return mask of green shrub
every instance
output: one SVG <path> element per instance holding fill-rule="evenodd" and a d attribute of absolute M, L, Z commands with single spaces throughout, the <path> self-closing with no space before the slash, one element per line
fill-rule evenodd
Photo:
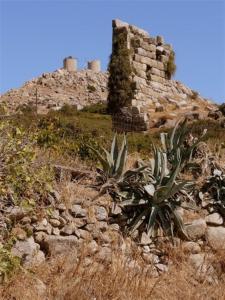
<path fill-rule="evenodd" d="M 127 49 L 126 43 L 127 37 L 127 31 L 123 27 L 118 29 L 113 29 L 117 31 L 114 35 L 113 47 L 108 68 L 109 73 L 108 88 L 109 92 L 108 99 L 108 112 L 112 114 L 117 113 L 121 107 L 126 107 L 131 106 L 131 99 L 133 99 L 134 90 L 134 86 L 131 77 L 132 73 L 132 69 L 130 61 L 131 50 Z"/>
<path fill-rule="evenodd" d="M 104 103 L 95 103 L 97 104 L 92 104 L 83 108 L 81 111 L 84 112 L 90 113 L 103 114 L 107 114 L 107 105 Z"/>
<path fill-rule="evenodd" d="M 172 50 L 169 56 L 169 59 L 166 65 L 166 75 L 169 80 L 170 78 L 171 80 L 172 76 L 174 76 L 176 71 L 175 56 L 175 52 L 173 51 Z"/>
<path fill-rule="evenodd" d="M 0 170 L 0 195 L 8 198 L 15 203 L 19 204 L 23 199 L 31 199 L 33 195 L 39 194 L 40 197 L 44 197 L 51 187 L 51 183 L 53 178 L 50 168 L 46 164 L 42 165 L 37 159 L 35 148 L 36 142 L 36 136 L 30 135 L 29 137 L 26 132 L 19 128 L 12 128 L 7 121 L 0 125 L 0 159 L 1 163 Z"/>
<path fill-rule="evenodd" d="M 194 100 L 198 98 L 199 94 L 197 91 L 192 90 L 192 99 L 194 99 Z"/>
<path fill-rule="evenodd" d="M 92 93 L 96 91 L 96 90 L 95 86 L 88 84 L 87 88 L 90 93 Z"/>
<path fill-rule="evenodd" d="M 220 105 L 219 108 L 219 109 L 223 114 L 225 117 L 225 103 L 224 103 Z"/>
<path fill-rule="evenodd" d="M 61 107 L 60 112 L 61 113 L 64 115 L 69 116 L 76 115 L 77 113 L 77 107 L 74 105 L 65 104 Z"/>
<path fill-rule="evenodd" d="M 0 281 L 3 282 L 7 280 L 11 276 L 19 269 L 20 265 L 20 260 L 19 258 L 12 255 L 9 249 L 0 245 Z"/>

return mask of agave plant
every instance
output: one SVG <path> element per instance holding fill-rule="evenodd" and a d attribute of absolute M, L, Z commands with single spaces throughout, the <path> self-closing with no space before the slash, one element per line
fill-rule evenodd
<path fill-rule="evenodd" d="M 189 162 L 192 160 L 193 153 L 196 148 L 202 140 L 207 132 L 206 128 L 202 134 L 200 138 L 194 138 L 187 129 L 187 120 L 185 117 L 184 120 L 179 120 L 174 128 L 171 133 L 171 134 L 166 133 L 162 133 L 160 134 L 163 152 L 166 153 L 168 160 L 172 165 L 176 166 L 178 162 L 177 159 L 177 154 L 176 154 L 179 149 L 180 152 L 181 163 L 181 168 L 195 166 Z"/>
<path fill-rule="evenodd" d="M 143 169 L 141 178 L 132 185 L 128 181 L 127 185 L 123 182 L 119 187 L 124 191 L 119 194 L 120 197 L 125 197 L 121 204 L 124 207 L 135 206 L 134 212 L 129 224 L 129 231 L 132 233 L 141 227 L 144 227 L 149 237 L 151 237 L 155 235 L 159 227 L 161 227 L 165 234 L 173 237 L 175 228 L 184 238 L 188 239 L 188 236 L 185 230 L 183 222 L 180 216 L 177 212 L 177 208 L 183 206 L 184 202 L 183 203 L 184 193 L 186 195 L 186 191 L 190 187 L 191 183 L 187 181 L 182 181 L 178 179 L 181 166 L 181 158 L 179 148 L 176 153 L 176 159 L 177 163 L 176 167 L 169 170 L 167 166 L 167 157 L 163 151 L 154 147 L 154 157 L 150 162 L 150 166 Z M 193 205 L 188 207 L 186 204 L 185 208 L 193 208 Z M 141 172 L 138 173 L 140 177 Z M 126 199 L 128 196 L 130 199 Z"/>
<path fill-rule="evenodd" d="M 90 146 L 89 147 L 95 154 L 97 157 L 102 167 L 102 169 L 98 169 L 98 171 L 101 175 L 102 179 L 102 182 L 106 182 L 109 178 L 113 178 L 118 179 L 123 173 L 126 162 L 127 156 L 127 144 L 126 137 L 124 134 L 123 142 L 120 150 L 119 151 L 118 144 L 117 136 L 116 133 L 113 139 L 111 147 L 111 151 L 109 153 L 104 147 L 100 147 L 102 151 L 101 152 Z M 106 155 L 101 155 L 103 154 L 101 153 L 102 152 Z"/>

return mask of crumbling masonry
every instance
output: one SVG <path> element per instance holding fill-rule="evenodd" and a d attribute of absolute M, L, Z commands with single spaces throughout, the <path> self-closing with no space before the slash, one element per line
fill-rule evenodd
<path fill-rule="evenodd" d="M 143 131 L 148 129 L 148 123 L 149 117 L 147 114 L 148 108 L 157 101 L 162 96 L 162 92 L 169 92 L 166 85 L 171 77 L 171 72 L 176 68 L 173 63 L 174 53 L 170 44 L 165 44 L 163 39 L 160 35 L 155 38 L 149 36 L 147 32 L 134 26 L 118 20 L 113 20 L 113 36 L 111 60 L 109 66 L 109 89 L 108 106 L 113 115 L 113 127 L 118 131 Z"/>

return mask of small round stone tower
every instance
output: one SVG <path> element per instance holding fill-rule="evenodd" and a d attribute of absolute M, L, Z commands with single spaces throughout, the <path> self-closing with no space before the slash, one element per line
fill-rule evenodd
<path fill-rule="evenodd" d="M 77 60 L 71 56 L 67 56 L 69 57 L 64 58 L 63 63 L 63 68 L 68 71 L 72 72 L 77 70 Z"/>
<path fill-rule="evenodd" d="M 101 70 L 101 64 L 100 60 L 94 60 L 92 61 L 88 61 L 88 69 L 93 71 L 96 72 L 100 72 Z"/>

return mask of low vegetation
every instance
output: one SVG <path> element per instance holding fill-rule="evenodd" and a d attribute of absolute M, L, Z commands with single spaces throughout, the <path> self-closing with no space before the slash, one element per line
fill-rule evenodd
<path fill-rule="evenodd" d="M 33 110 L 27 110 L 8 120 L 2 120 L 0 129 L 1 167 L 0 194 L 2 203 L 9 205 L 17 205 L 27 210 L 51 213 L 49 198 L 53 188 L 59 188 L 59 183 L 56 182 L 52 168 L 54 164 L 62 161 L 64 165 L 80 167 L 81 162 L 89 172 L 97 168 L 96 178 L 90 183 L 102 194 L 109 194 L 113 203 L 121 207 L 124 224 L 121 228 L 124 234 L 139 242 L 143 233 L 153 239 L 158 231 L 175 243 L 176 236 L 189 241 L 181 216 L 176 212 L 181 208 L 188 210 L 196 210 L 210 197 L 209 205 L 225 218 L 225 204 L 224 153 L 223 144 L 225 140 L 224 130 L 215 122 L 198 121 L 188 125 L 186 121 L 178 123 L 174 129 L 163 132 L 159 130 L 145 134 L 131 133 L 121 136 L 112 134 L 110 116 L 105 113 L 105 107 L 100 105 L 79 111 L 66 105 L 59 111 L 52 111 L 44 116 L 35 114 Z M 21 269 L 19 260 L 11 255 L 10 248 L 15 241 L 10 231 L 13 227 L 14 221 L 9 221 L 7 230 L 1 228 L 2 244 L 0 251 L 0 278 L 5 282 L 0 289 L 1 299 L 45 299 L 37 293 L 37 277 L 44 281 L 49 289 L 44 293 L 51 299 L 86 299 L 92 297 L 99 299 L 147 299 L 151 298 L 162 299 L 173 299 L 184 297 L 188 299 L 209 299 L 213 292 L 211 285 L 204 281 L 201 286 L 182 249 L 174 250 L 172 243 L 168 243 L 165 250 L 173 264 L 169 272 L 156 279 L 145 272 L 145 264 L 141 265 L 141 269 L 129 271 L 130 266 L 129 261 L 123 262 L 116 255 L 112 264 L 101 264 L 96 260 L 90 267 L 85 257 L 79 257 L 79 264 L 71 252 L 71 256 L 53 258 L 31 272 Z M 210 159 L 210 175 L 203 174 L 196 181 L 194 176 L 195 164 L 195 154 L 201 142 L 206 142 L 213 155 Z M 215 262 L 216 266 L 220 265 L 221 278 L 214 293 L 215 299 L 224 299 L 224 275 L 223 254 Z M 215 152 L 215 140 L 220 141 L 220 151 Z M 104 267 L 105 276 L 100 276 L 102 271 Z M 172 289 L 172 283 L 177 285 Z"/>

